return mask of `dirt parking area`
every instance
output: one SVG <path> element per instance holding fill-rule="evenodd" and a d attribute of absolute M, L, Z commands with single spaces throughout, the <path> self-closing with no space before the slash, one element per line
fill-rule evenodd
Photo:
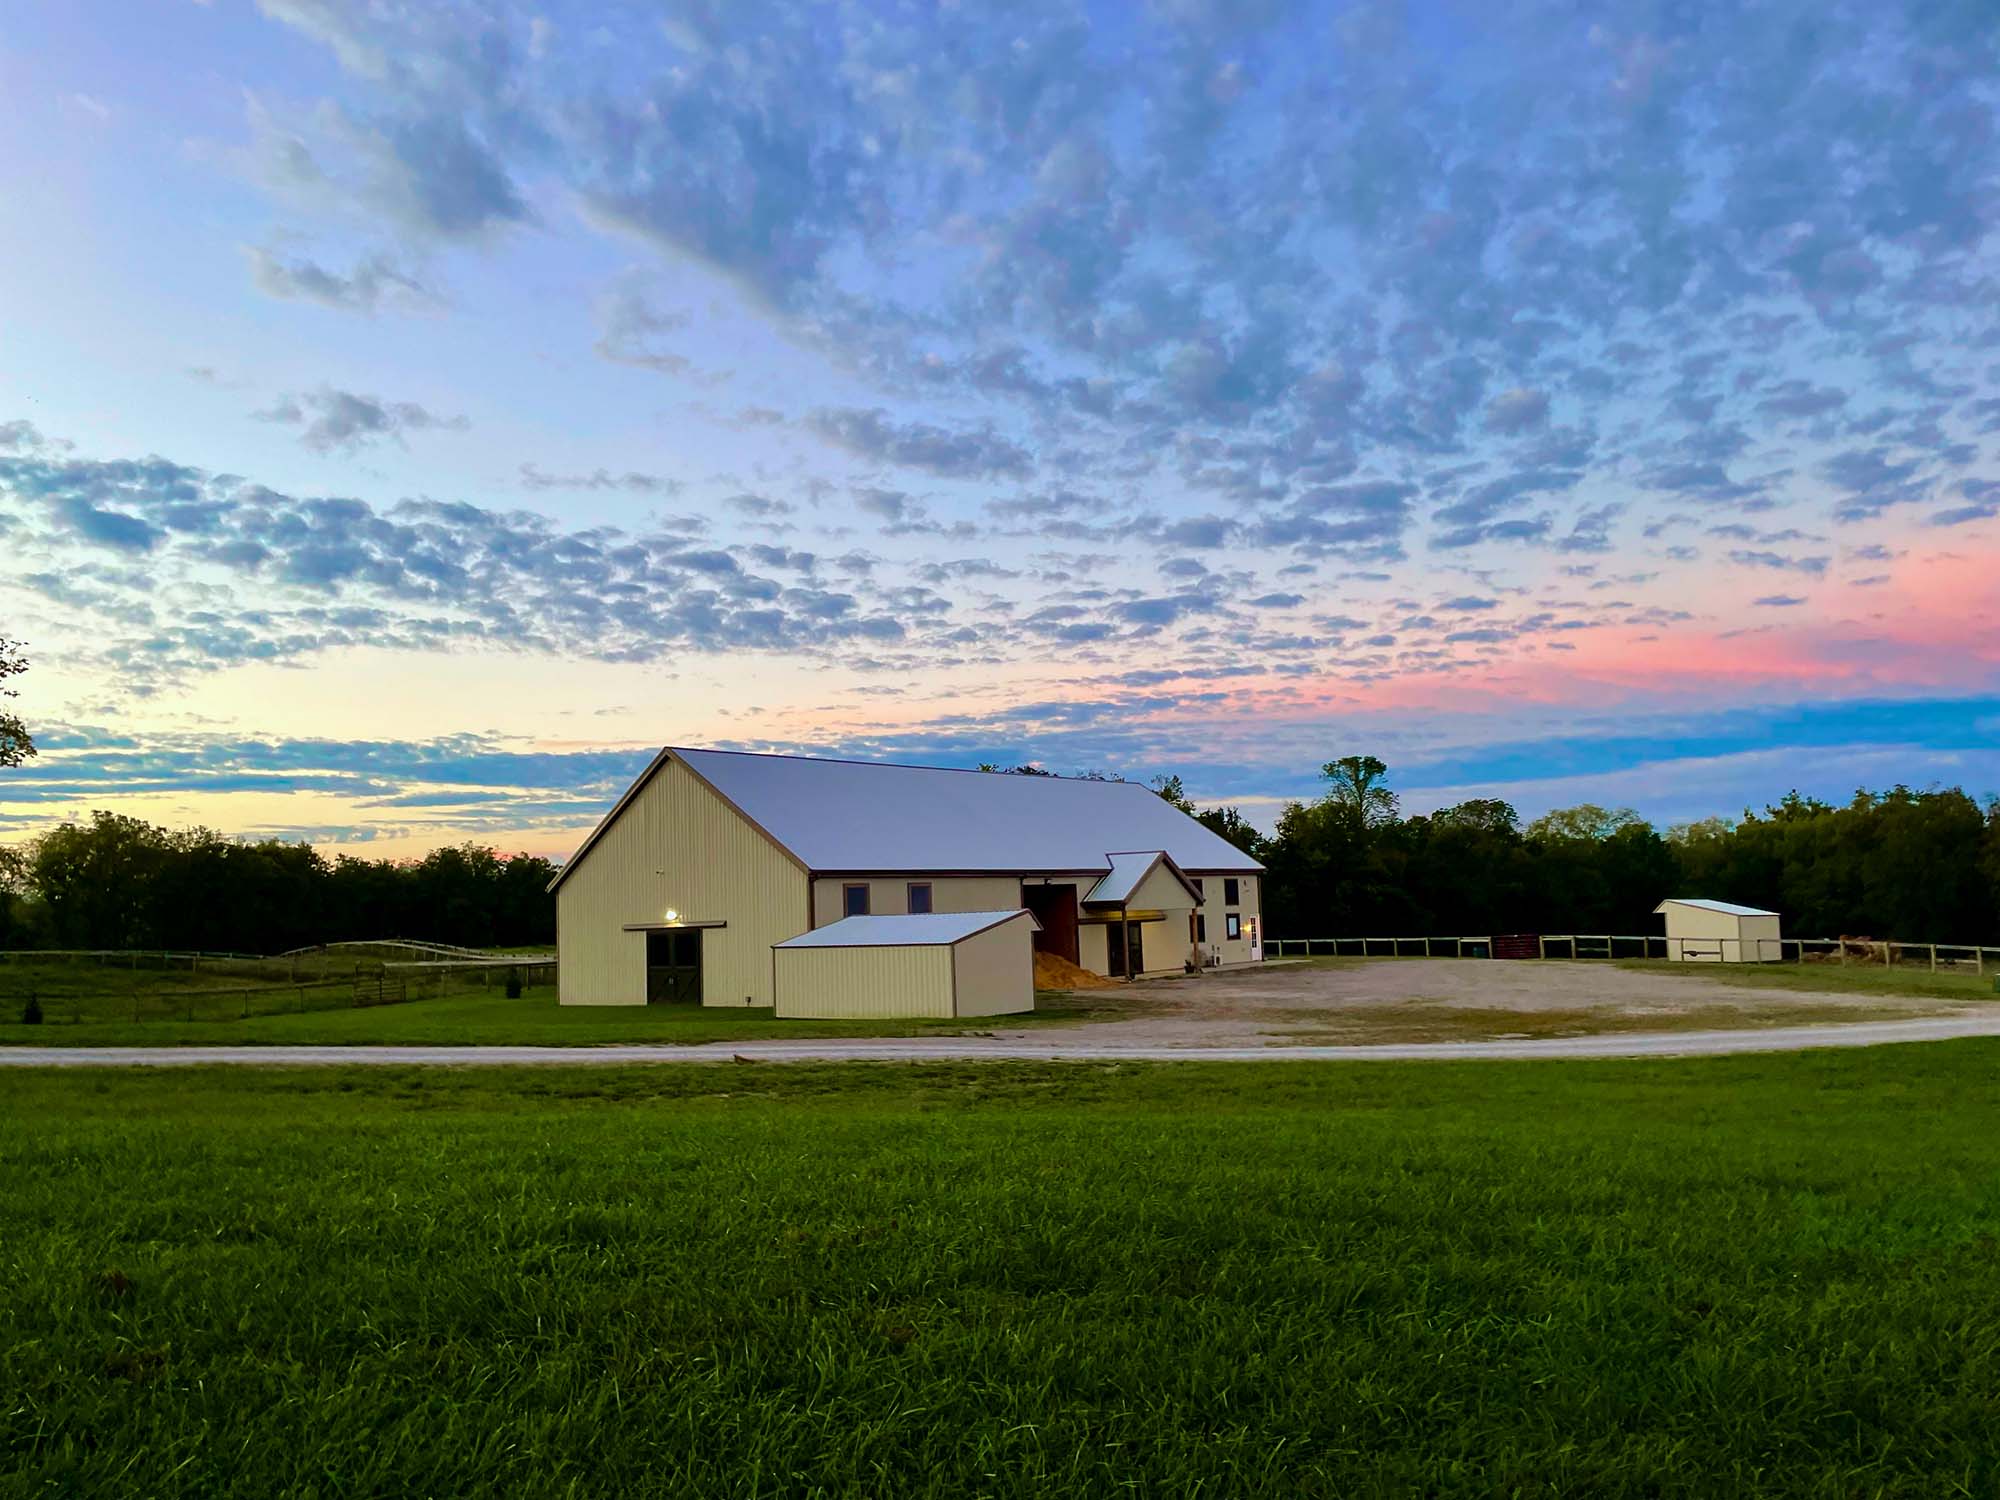
<path fill-rule="evenodd" d="M 1305 1043 L 1393 1043 L 1767 1027 L 1958 1014 L 1966 1005 L 1934 996 L 1763 988 L 1729 984 L 1724 977 L 1625 969 L 1603 962 L 1409 960 L 1272 962 L 1260 968 L 1149 982 L 1074 996 L 1085 1017 L 1072 1027 L 996 1032 L 1000 1038 L 1155 1046 L 1294 1045 Z"/>

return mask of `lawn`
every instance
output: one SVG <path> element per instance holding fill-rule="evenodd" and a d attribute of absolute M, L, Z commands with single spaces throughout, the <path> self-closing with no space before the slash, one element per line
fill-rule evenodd
<path fill-rule="evenodd" d="M 21 1073 L 0 1094 L 0 1492 L 149 1494 L 1239 1495 L 1990 1495 L 2000 1488 L 2000 1043 L 1967 1042 L 1851 1053 L 1618 1064 L 733 1067 L 606 1070 Z"/>
<path fill-rule="evenodd" d="M 532 988 L 515 1000 L 497 986 L 400 1004 L 240 1016 L 230 1013 L 208 1020 L 133 1020 L 111 1005 L 96 1020 L 20 1025 L 16 1008 L 0 1014 L 0 1045 L 69 1046 L 142 1045 L 583 1045 L 642 1042 L 659 1043 L 751 1042 L 787 1038 L 939 1035 L 1107 1018 L 1117 997 L 1039 995 L 1034 1015 L 957 1020 L 856 1021 L 776 1019 L 771 1010 L 688 1006 L 560 1007 L 548 986 Z M 290 992 L 273 990 L 274 1003 L 283 1003 Z"/>
<path fill-rule="evenodd" d="M 40 1003 L 48 1024 L 119 1022 L 130 1024 L 169 1020 L 218 1021 L 353 1005 L 357 986 L 374 991 L 380 982 L 392 993 L 439 995 L 487 994 L 502 990 L 509 970 L 504 962 L 483 970 L 384 969 L 379 957 L 345 952 L 318 952 L 291 958 L 201 958 L 140 952 L 63 957 L 0 952 L 0 1025 L 18 1020 L 31 996 Z M 546 969 L 524 968 L 518 971 L 528 985 L 547 990 L 554 980 Z"/>

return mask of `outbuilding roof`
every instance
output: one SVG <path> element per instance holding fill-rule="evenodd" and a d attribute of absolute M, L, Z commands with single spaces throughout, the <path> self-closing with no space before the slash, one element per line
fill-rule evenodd
<path fill-rule="evenodd" d="M 1041 925 L 1022 907 L 1008 910 L 955 913 L 897 914 L 850 916 L 773 945 L 781 949 L 951 945 L 1015 918 L 1025 918 L 1036 931 Z"/>
<path fill-rule="evenodd" d="M 1108 872 L 1110 850 L 1163 850 L 1182 871 L 1255 874 L 1261 864 L 1145 787 L 1134 783 L 668 747 L 628 790 L 552 881 L 552 890 L 572 871 L 627 804 L 670 759 L 679 759 L 807 870 L 827 873 L 938 874 Z"/>
<path fill-rule="evenodd" d="M 1115 852 L 1107 855 L 1112 869 L 1081 898 L 1085 906 L 1125 905 L 1156 866 L 1163 864 L 1192 899 L 1200 899 L 1174 861 L 1163 850 Z"/>
<path fill-rule="evenodd" d="M 1722 914 L 1744 917 L 1774 917 L 1780 915 L 1778 912 L 1716 900 L 1697 898 L 1669 898 L 1655 907 L 1655 914 L 1664 913 L 1669 906 L 1685 906 Z"/>

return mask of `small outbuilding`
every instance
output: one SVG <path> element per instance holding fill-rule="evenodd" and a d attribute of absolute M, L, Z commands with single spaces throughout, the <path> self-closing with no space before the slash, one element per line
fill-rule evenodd
<path fill-rule="evenodd" d="M 1722 901 L 1692 898 L 1672 898 L 1659 903 L 1654 912 L 1665 917 L 1667 957 L 1672 962 L 1777 962 L 1783 957 L 1779 913 Z"/>
<path fill-rule="evenodd" d="M 1029 1012 L 1034 1009 L 1033 938 L 1040 926 L 1029 910 L 1018 909 L 965 912 L 850 916 L 773 945 L 775 1012 L 779 1018 L 954 1018 Z"/>

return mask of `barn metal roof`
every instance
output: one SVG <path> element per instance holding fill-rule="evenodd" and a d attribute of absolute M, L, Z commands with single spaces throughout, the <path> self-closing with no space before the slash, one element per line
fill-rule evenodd
<path fill-rule="evenodd" d="M 1183 871 L 1258 873 L 1259 863 L 1140 784 L 671 747 L 666 753 L 680 759 L 811 871 L 858 873 L 1096 872 L 1109 870 L 1111 850 L 1163 850 Z"/>
<path fill-rule="evenodd" d="M 1716 900 L 1696 898 L 1669 898 L 1655 908 L 1655 914 L 1663 913 L 1669 906 L 1685 906 L 1733 916 L 1761 917 L 1779 916 L 1778 912 Z"/>
<path fill-rule="evenodd" d="M 780 949 L 950 945 L 1018 917 L 1024 917 L 1036 931 L 1040 923 L 1022 907 L 1009 910 L 956 913 L 900 914 L 850 916 L 773 945 Z"/>

